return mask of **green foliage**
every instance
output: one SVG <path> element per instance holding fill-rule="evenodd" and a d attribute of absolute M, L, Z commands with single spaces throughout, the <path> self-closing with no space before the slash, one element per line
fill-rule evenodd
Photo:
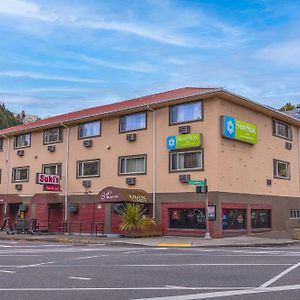
<path fill-rule="evenodd" d="M 7 109 L 6 110 L 5 106 L 4 103 L 0 104 L 0 130 L 3 129 L 14 126 L 22 124 L 21 120 L 15 117 L 13 113 Z"/>
<path fill-rule="evenodd" d="M 278 110 L 281 111 L 288 111 L 292 110 L 296 108 L 297 107 L 289 102 L 287 103 L 282 107 Z"/>
<path fill-rule="evenodd" d="M 121 220 L 120 229 L 123 231 L 129 231 L 142 229 L 145 225 L 154 224 L 155 224 L 155 221 L 151 218 L 150 218 L 145 215 L 146 211 L 147 210 L 142 207 L 142 205 L 133 203 L 126 203 L 123 207 L 121 213 Z"/>

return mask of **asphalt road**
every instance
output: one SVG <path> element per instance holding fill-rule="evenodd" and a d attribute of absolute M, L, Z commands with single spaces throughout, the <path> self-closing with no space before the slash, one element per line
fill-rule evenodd
<path fill-rule="evenodd" d="M 22 242 L 0 241 L 0 299 L 73 299 L 117 299 L 185 300 L 192 299 L 270 299 L 274 300 L 279 299 L 300 300 L 300 245 L 275 248 L 216 248 L 212 249 L 202 248 L 151 248 L 96 245 L 86 246 L 41 243 L 35 242 Z"/>

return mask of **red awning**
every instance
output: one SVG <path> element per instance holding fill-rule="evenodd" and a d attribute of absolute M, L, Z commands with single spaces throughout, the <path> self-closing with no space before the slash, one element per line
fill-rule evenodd
<path fill-rule="evenodd" d="M 100 198 L 100 202 L 112 203 L 121 202 L 146 203 L 152 203 L 152 198 L 146 191 L 138 189 L 116 188 L 118 187 L 105 187 L 99 194 Z"/>
<path fill-rule="evenodd" d="M 64 202 L 63 197 L 57 194 L 43 193 L 39 194 L 35 194 L 32 198 L 32 203 L 45 203 L 49 204 L 62 203 Z"/>
<path fill-rule="evenodd" d="M 21 198 L 18 194 L 1 194 L 0 197 L 0 204 L 9 203 L 21 203 L 23 202 Z"/>

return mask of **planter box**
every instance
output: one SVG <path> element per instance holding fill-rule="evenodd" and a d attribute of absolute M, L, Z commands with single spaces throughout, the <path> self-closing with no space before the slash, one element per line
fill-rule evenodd
<path fill-rule="evenodd" d="M 146 237 L 161 236 L 162 234 L 162 225 L 160 224 L 149 224 L 151 225 L 147 225 L 140 229 L 139 230 L 125 231 L 124 234 L 127 237 L 135 238 L 136 237 Z"/>

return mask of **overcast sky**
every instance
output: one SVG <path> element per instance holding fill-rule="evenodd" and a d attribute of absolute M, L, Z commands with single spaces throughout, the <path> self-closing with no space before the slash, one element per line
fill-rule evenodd
<path fill-rule="evenodd" d="M 103 104 L 123 100 L 185 86 L 204 87 L 222 87 L 256 101 L 277 108 L 287 102 L 300 103 L 300 1 L 252 0 L 247 1 L 221 0 L 135 0 L 0 0 L 0 102 L 4 101 L 8 108 L 17 112 L 23 109 L 28 113 L 43 117 Z"/>

